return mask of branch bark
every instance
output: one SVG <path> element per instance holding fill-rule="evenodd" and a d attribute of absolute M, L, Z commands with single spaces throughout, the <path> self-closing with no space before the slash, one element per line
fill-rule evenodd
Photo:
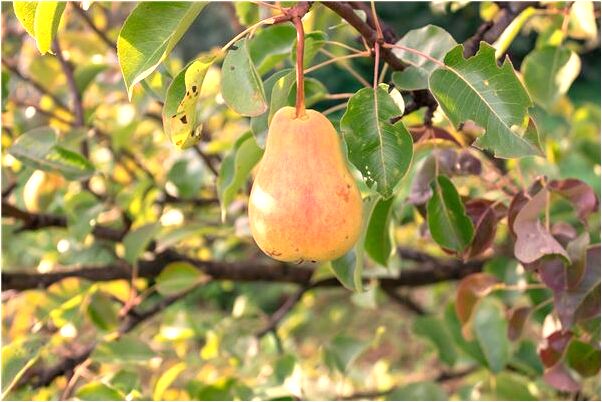
<path fill-rule="evenodd" d="M 18 231 L 35 230 L 51 227 L 68 227 L 67 218 L 61 215 L 47 214 L 35 214 L 20 209 L 15 206 L 8 203 L 2 200 L 2 217 L 9 217 L 17 219 L 23 222 L 23 226 Z M 100 239 L 115 241 L 121 241 L 127 232 L 127 228 L 120 230 L 100 225 L 95 225 L 92 231 L 93 235 Z"/>
<path fill-rule="evenodd" d="M 153 260 L 142 260 L 138 262 L 140 278 L 155 278 L 168 263 L 180 261 L 186 261 L 216 280 L 228 280 L 250 282 L 269 282 L 292 283 L 313 288 L 341 286 L 337 278 L 328 278 L 311 284 L 311 279 L 314 272 L 313 268 L 259 260 L 232 262 L 202 261 L 188 257 L 173 250 L 169 249 L 157 254 Z M 2 290 L 21 290 L 45 288 L 65 278 L 74 277 L 95 281 L 129 280 L 131 276 L 131 267 L 122 261 L 108 266 L 96 266 L 42 273 L 30 272 L 14 272 L 3 270 L 2 275 Z M 445 281 L 457 280 L 473 273 L 481 271 L 484 261 L 470 261 L 466 263 L 459 261 L 437 261 L 432 263 L 423 263 L 418 268 L 402 270 L 397 277 L 379 278 L 382 288 L 414 287 L 428 285 Z"/>
<path fill-rule="evenodd" d="M 538 2 L 510 2 L 508 3 L 504 3 L 504 7 L 498 12 L 493 21 L 484 22 L 478 29 L 475 34 L 464 42 L 464 56 L 469 57 L 475 55 L 478 50 L 481 40 L 491 44 L 496 41 L 503 32 L 518 15 L 527 8 L 531 6 L 537 6 Z"/>

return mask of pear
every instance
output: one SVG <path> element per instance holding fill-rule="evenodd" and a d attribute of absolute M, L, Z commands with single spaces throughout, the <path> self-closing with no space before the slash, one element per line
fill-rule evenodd
<path fill-rule="evenodd" d="M 316 110 L 306 110 L 303 116 L 297 118 L 294 107 L 284 107 L 275 112 L 269 128 L 265 151 L 254 181 L 249 202 L 249 217 L 251 232 L 259 248 L 272 258 L 282 261 L 322 261 L 335 259 L 343 255 L 357 242 L 362 226 L 362 199 L 356 183 L 348 169 L 337 132 L 328 119 Z"/>

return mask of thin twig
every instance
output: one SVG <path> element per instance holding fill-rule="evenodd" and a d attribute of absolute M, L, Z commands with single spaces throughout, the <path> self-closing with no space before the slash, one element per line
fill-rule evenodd
<path fill-rule="evenodd" d="M 347 63 L 349 62 L 343 61 L 337 61 L 337 65 L 349 72 L 352 76 L 358 80 L 364 87 L 370 87 L 369 82 L 364 78 L 358 72 L 354 70 L 352 66 Z M 327 56 L 331 58 L 336 58 L 337 56 L 330 52 L 324 49 L 320 49 L 319 51 Z M 363 52 L 355 53 L 356 54 L 360 54 Z M 370 54 L 367 51 L 366 54 Z"/>
<path fill-rule="evenodd" d="M 80 7 L 76 3 L 71 2 L 72 8 L 84 21 L 88 27 L 94 31 L 98 36 L 112 51 L 116 51 L 116 45 L 113 41 L 109 39 L 105 32 L 96 26 L 88 14 Z"/>
<path fill-rule="evenodd" d="M 63 101 L 59 98 L 53 93 L 32 77 L 28 76 L 21 72 L 19 70 L 16 66 L 10 63 L 3 57 L 1 61 L 2 65 L 22 80 L 28 83 L 40 93 L 40 94 L 48 96 L 52 99 L 55 105 L 68 112 L 72 115 L 72 112 Z"/>
<path fill-rule="evenodd" d="M 311 288 L 308 286 L 303 286 L 295 292 L 289 296 L 286 300 L 270 317 L 267 325 L 262 329 L 256 333 L 256 337 L 260 338 L 269 332 L 274 332 L 287 313 L 291 311 L 300 300 L 305 292 Z"/>
<path fill-rule="evenodd" d="M 361 52 L 363 53 L 351 54 L 349 55 L 339 56 L 315 65 L 306 69 L 305 69 L 304 73 L 307 74 L 311 72 L 315 71 L 325 66 L 344 60 L 363 57 L 369 57 L 369 53 L 365 52 Z"/>

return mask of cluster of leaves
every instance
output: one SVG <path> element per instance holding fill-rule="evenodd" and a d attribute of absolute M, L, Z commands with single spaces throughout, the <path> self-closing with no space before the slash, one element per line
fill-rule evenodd
<path fill-rule="evenodd" d="M 362 78 L 340 105 L 327 79 L 319 80 L 310 73 L 335 62 L 357 77 L 349 58 L 368 58 L 372 53 L 355 49 L 356 30 L 322 4 L 313 4 L 308 16 L 304 60 L 306 106 L 322 110 L 340 131 L 348 160 L 364 195 L 364 226 L 360 240 L 350 253 L 315 269 L 314 280 L 335 276 L 346 289 L 352 303 L 337 303 L 312 288 L 280 328 L 257 340 L 255 328 L 266 314 L 275 312 L 287 286 L 258 290 L 258 285 L 211 281 L 187 260 L 168 264 L 154 278 L 100 283 L 68 278 L 43 291 L 24 292 L 5 303 L 2 332 L 12 341 L 2 349 L 3 392 L 24 398 L 33 391 L 19 385 L 39 366 L 60 362 L 61 348 L 94 344 L 89 360 L 99 373 L 74 392 L 79 399 L 268 399 L 290 394 L 312 398 L 332 395 L 320 388 L 320 377 L 328 376 L 331 388 L 340 372 L 350 382 L 367 383 L 357 361 L 363 356 L 404 349 L 394 340 L 396 325 L 430 342 L 441 366 L 451 370 L 470 367 L 464 387 L 451 391 L 432 379 L 404 385 L 381 394 L 393 399 L 499 398 L 528 400 L 559 397 L 556 391 L 579 392 L 600 371 L 599 104 L 573 103 L 567 93 L 580 72 L 581 56 L 598 37 L 592 2 L 527 7 L 492 45 L 482 42 L 476 54 L 464 56 L 464 47 L 442 28 L 430 25 L 408 32 L 387 47 L 407 68 L 381 74 L 387 83 L 364 87 Z M 3 222 L 3 259 L 15 268 L 36 266 L 42 275 L 57 266 L 126 266 L 136 270 L 141 261 L 173 247 L 200 261 L 260 261 L 249 235 L 244 209 L 250 174 L 261 158 L 271 117 L 281 107 L 295 103 L 296 30 L 290 22 L 273 24 L 280 11 L 245 2 L 233 5 L 240 25 L 253 28 L 221 49 L 201 53 L 185 65 L 171 54 L 208 3 L 144 2 L 134 6 L 110 6 L 124 23 L 111 28 L 100 5 L 76 12 L 97 29 L 85 30 L 75 14 L 78 4 L 14 2 L 14 14 L 43 56 L 21 50 L 21 39 L 10 39 L 2 56 L 28 57 L 29 84 L 44 92 L 36 105 L 16 102 L 32 94 L 9 81 L 28 79 L 13 66 L 3 71 L 3 196 L 28 212 L 65 215 L 64 229 L 29 232 L 14 222 Z M 449 303 L 449 284 L 425 297 L 434 312 L 419 315 L 408 327 L 399 322 L 399 313 L 387 311 L 377 282 L 413 267 L 396 252 L 400 244 L 447 259 L 482 263 L 482 272 L 461 276 L 454 301 Z M 143 312 L 169 301 L 177 304 L 165 310 L 148 344 L 130 333 L 128 309 L 133 291 Z M 372 387 L 385 389 L 392 378 L 402 378 L 412 351 L 394 355 L 400 367 L 396 375 L 387 369 L 394 358 L 369 365 L 371 375 L 389 380 L 370 380 Z M 537 32 L 535 47 L 516 70 L 509 56 L 502 57 L 523 28 Z M 423 89 L 431 93 L 440 108 L 409 108 Z M 58 397 L 57 390 L 73 391 L 67 382 L 36 393 L 35 397 Z M 498 6 L 490 2 L 479 5 L 483 18 L 493 20 Z M 316 328 L 336 325 L 349 330 L 328 338 Z M 96 32 L 117 38 L 115 48 L 108 51 Z M 99 224 L 117 235 L 107 240 L 98 235 Z M 83 124 L 75 117 L 78 106 L 83 108 Z M 379 319 L 366 328 L 377 306 Z M 143 370 L 152 370 L 151 380 L 143 380 Z M 110 27 L 106 34 L 94 24 Z M 71 96 L 71 108 L 61 99 Z"/>

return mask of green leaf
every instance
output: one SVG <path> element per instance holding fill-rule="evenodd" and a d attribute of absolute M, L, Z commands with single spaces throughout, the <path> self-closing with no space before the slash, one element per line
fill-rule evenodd
<path fill-rule="evenodd" d="M 163 396 L 165 392 L 170 386 L 177 378 L 187 367 L 186 363 L 182 362 L 175 364 L 162 374 L 158 379 L 155 384 L 152 396 L 152 400 L 157 401 L 161 401 Z"/>
<path fill-rule="evenodd" d="M 324 99 L 326 94 L 328 94 L 328 90 L 324 84 L 317 79 L 305 77 L 304 82 L 304 88 L 305 104 L 306 108 L 310 108 L 314 104 Z M 287 106 L 294 106 L 296 99 L 296 82 L 293 83 L 289 92 L 288 97 Z"/>
<path fill-rule="evenodd" d="M 443 60 L 447 52 L 457 45 L 453 37 L 444 29 L 433 25 L 427 25 L 419 29 L 411 30 L 398 41 L 396 45 L 401 45 L 409 48 L 418 50 L 438 60 Z M 393 81 L 403 89 L 412 90 L 424 89 L 428 87 L 428 79 L 430 74 L 439 66 L 432 61 L 415 53 L 396 48 L 392 51 L 397 57 L 410 66 L 402 71 L 396 71 L 393 75 Z"/>
<path fill-rule="evenodd" d="M 510 372 L 504 371 L 495 376 L 495 395 L 497 400 L 509 400 L 524 401 L 539 400 L 530 392 L 533 387 L 527 378 Z"/>
<path fill-rule="evenodd" d="M 472 222 L 467 215 L 463 204 L 458 193 L 450 179 L 444 176 L 438 176 L 431 184 L 433 194 L 427 205 L 427 219 L 430 232 L 432 237 L 441 247 L 458 252 L 462 252 L 470 243 L 473 237 L 474 231 Z"/>
<path fill-rule="evenodd" d="M 98 345 L 91 358 L 97 361 L 103 363 L 119 364 L 124 363 L 146 363 L 155 356 L 155 354 L 146 343 L 132 336 L 124 336 L 117 340 L 103 342 Z"/>
<path fill-rule="evenodd" d="M 363 199 L 363 204 L 362 231 L 356 244 L 353 249 L 348 252 L 344 255 L 335 260 L 330 261 L 328 265 L 335 276 L 341 283 L 345 287 L 350 290 L 357 292 L 364 292 L 363 283 L 364 247 L 369 219 L 373 212 L 380 198 L 378 195 L 374 194 Z"/>
<path fill-rule="evenodd" d="M 508 323 L 505 316 L 503 307 L 498 300 L 491 298 L 486 298 L 477 304 L 473 319 L 473 330 L 477 341 L 487 361 L 488 366 L 492 372 L 499 372 L 504 369 L 510 357 L 509 342 L 507 338 Z"/>
<path fill-rule="evenodd" d="M 256 67 L 259 74 L 263 75 L 270 71 L 287 58 L 295 42 L 296 34 L 296 30 L 291 23 L 269 26 L 260 30 L 249 42 L 249 53 L 253 62 Z"/>
<path fill-rule="evenodd" d="M 580 341 L 576 339 L 573 339 L 567 348 L 566 357 L 569 368 L 570 367 L 579 373 L 582 377 L 590 377 L 599 373 L 600 369 L 600 362 L 601 352 L 599 348 L 595 348 L 591 344 Z"/>
<path fill-rule="evenodd" d="M 249 26 L 259 21 L 259 5 L 249 2 L 234 2 L 235 11 L 239 21 L 241 25 Z"/>
<path fill-rule="evenodd" d="M 270 106 L 268 120 L 268 127 L 271 123 L 271 121 L 276 112 L 283 107 L 288 105 L 289 95 L 293 86 L 295 83 L 296 76 L 295 71 L 291 71 L 287 74 L 276 81 L 272 89 L 270 101 Z"/>
<path fill-rule="evenodd" d="M 274 366 L 274 374 L 276 379 L 279 383 L 283 383 L 288 377 L 292 375 L 296 364 L 296 360 L 294 356 L 290 354 L 286 354 L 280 358 L 279 357 Z"/>
<path fill-rule="evenodd" d="M 268 131 L 268 125 L 269 113 L 267 111 L 258 116 L 251 117 L 250 122 L 250 126 L 257 143 L 263 150 L 264 149 Z M 285 69 L 276 72 L 272 75 L 263 83 L 267 97 L 266 102 L 267 104 L 271 104 L 271 96 L 274 86 L 278 80 L 290 73 L 294 69 Z"/>
<path fill-rule="evenodd" d="M 451 335 L 445 325 L 439 318 L 432 316 L 420 316 L 414 321 L 413 330 L 416 334 L 425 338 L 432 342 L 436 348 L 440 360 L 447 364 L 449 366 L 453 366 L 457 359 L 456 349 L 453 343 Z"/>
<path fill-rule="evenodd" d="M 170 296 L 179 294 L 197 285 L 207 279 L 206 275 L 202 274 L 196 267 L 189 263 L 185 262 L 174 262 L 167 265 L 156 278 L 156 286 L 159 293 L 165 296 Z"/>
<path fill-rule="evenodd" d="M 324 358 L 327 365 L 331 370 L 335 369 L 342 373 L 346 372 L 352 363 L 365 351 L 368 346 L 367 343 L 348 336 L 338 335 L 330 341 L 324 350 Z"/>
<path fill-rule="evenodd" d="M 579 74 L 581 67 L 581 61 L 579 56 L 573 51 L 565 47 L 559 46 L 547 46 L 543 48 L 534 50 L 526 56 L 521 66 L 521 71 L 524 77 L 524 81 L 527 88 L 534 101 L 545 108 L 550 108 L 556 101 L 561 96 L 567 93 L 570 87 Z"/>
<path fill-rule="evenodd" d="M 37 1 L 13 1 L 13 8 L 16 16 L 19 21 L 24 28 L 31 37 L 35 38 L 35 30 L 34 26 L 35 14 L 37 6 L 39 2 Z"/>
<path fill-rule="evenodd" d="M 472 121 L 484 129 L 485 133 L 476 140 L 474 145 L 482 149 L 491 149 L 496 157 L 513 158 L 534 155 L 542 155 L 538 145 L 528 141 L 522 134 L 526 131 L 528 119 L 527 110 L 532 104 L 528 94 L 518 79 L 511 63 L 508 57 L 502 67 L 498 67 L 495 58 L 495 49 L 482 41 L 479 51 L 475 56 L 468 59 L 462 58 L 463 47 L 459 45 L 452 49 L 445 57 L 445 67 L 433 71 L 429 80 L 429 88 L 445 113 L 456 127 L 467 121 Z"/>
<path fill-rule="evenodd" d="M 386 200 L 379 200 L 373 211 L 368 224 L 364 246 L 367 253 L 374 261 L 383 266 L 387 266 L 393 251 L 394 242 L 392 236 L 391 218 L 394 196 Z"/>
<path fill-rule="evenodd" d="M 66 5 L 66 2 L 59 2 L 49 1 L 47 2 L 39 2 L 35 11 L 34 25 L 35 37 L 38 49 L 42 55 L 43 55 L 51 51 L 53 41 L 56 35 L 62 15 Z"/>
<path fill-rule="evenodd" d="M 238 113 L 245 116 L 257 116 L 265 112 L 268 107 L 265 93 L 262 81 L 251 59 L 248 48 L 248 44 L 246 39 L 242 39 L 233 44 L 225 58 L 222 67 L 221 93 L 227 105 Z"/>
<path fill-rule="evenodd" d="M 328 37 L 324 32 L 320 31 L 314 31 L 305 34 L 304 54 L 303 59 L 304 68 L 307 68 L 311 66 L 313 60 L 323 46 Z M 295 41 L 292 47 L 291 52 L 291 59 L 293 64 L 297 63 L 296 62 L 296 51 L 297 47 Z"/>
<path fill-rule="evenodd" d="M 101 73 L 106 70 L 109 66 L 106 64 L 89 64 L 77 67 L 74 72 L 74 77 L 77 89 L 80 94 L 83 94 L 89 85 L 93 82 L 97 75 Z"/>
<path fill-rule="evenodd" d="M 7 150 L 10 154 L 24 163 L 34 168 L 52 172 L 57 172 L 63 175 L 67 180 L 83 180 L 90 177 L 94 172 L 94 166 L 85 158 L 81 155 L 57 145 L 57 135 L 54 129 L 49 127 L 41 127 L 29 131 L 19 136 L 12 146 Z"/>
<path fill-rule="evenodd" d="M 387 397 L 388 400 L 401 401 L 444 401 L 449 399 L 446 393 L 440 385 L 431 381 L 425 381 L 423 382 L 418 382 L 409 384 L 390 393 Z"/>
<path fill-rule="evenodd" d="M 203 166 L 201 161 L 195 154 L 195 158 L 184 157 L 176 161 L 172 166 L 167 174 L 167 178 L 177 189 L 177 196 L 186 199 L 192 199 L 198 196 L 199 191 L 201 188 L 203 180 Z"/>
<path fill-rule="evenodd" d="M 446 307 L 444 314 L 444 321 L 449 333 L 450 333 L 454 342 L 459 348 L 461 350 L 481 365 L 486 367 L 487 361 L 479 345 L 476 340 L 468 341 L 463 337 L 462 330 L 462 326 L 456 314 L 455 308 L 453 303 L 449 303 Z"/>
<path fill-rule="evenodd" d="M 8 96 L 9 96 L 10 90 L 9 86 L 10 76 L 9 72 L 6 70 L 2 69 L 1 74 L 0 91 L 1 89 L 1 100 L 0 98 L 1 104 L 1 111 L 4 112 L 6 111 L 6 104 Z M 5 181 L 2 182 L 5 183 Z"/>
<path fill-rule="evenodd" d="M 98 289 L 91 294 L 87 308 L 87 312 L 90 319 L 95 326 L 104 331 L 110 331 L 118 327 L 119 321 L 118 312 L 110 298 L 103 292 Z"/>
<path fill-rule="evenodd" d="M 385 199 L 392 196 L 397 185 L 405 175 L 412 161 L 413 149 L 413 142 L 411 136 L 401 121 L 393 125 L 388 120 L 402 113 L 398 105 L 382 86 L 375 91 L 371 88 L 364 88 L 355 93 L 348 102 L 347 109 L 340 122 L 342 131 L 348 150 L 349 159 L 360 171 L 369 187 L 376 183 L 376 189 Z"/>
<path fill-rule="evenodd" d="M 245 132 L 235 143 L 232 149 L 224 158 L 221 164 L 219 174 L 217 181 L 218 196 L 220 200 L 222 217 L 222 220 L 225 220 L 228 205 L 233 201 L 236 194 L 244 185 L 252 169 L 260 160 L 263 154 L 263 150 L 258 147 L 251 132 Z"/>
<path fill-rule="evenodd" d="M 37 335 L 20 338 L 2 347 L 1 379 L 2 387 L 2 399 L 4 400 L 9 392 L 17 383 L 26 371 L 29 368 L 36 362 L 39 356 L 40 349 L 45 343 L 44 339 Z"/>
<path fill-rule="evenodd" d="M 95 196 L 88 192 L 80 192 L 73 194 L 69 194 L 65 196 L 65 209 L 67 217 L 68 229 L 69 233 L 78 241 L 84 241 L 85 237 L 92 232 L 94 222 L 98 216 L 104 209 L 104 207 Z"/>
<path fill-rule="evenodd" d="M 408 91 L 424 89 L 425 87 L 424 81 L 425 79 L 424 75 L 423 70 L 410 66 L 402 71 L 394 71 L 391 77 L 394 84 L 398 89 Z M 428 83 L 425 85 L 428 86 Z"/>
<path fill-rule="evenodd" d="M 127 395 L 134 390 L 140 388 L 140 379 L 138 373 L 134 371 L 126 369 L 121 369 L 116 373 L 112 376 L 110 382 L 111 386 L 118 390 Z"/>
<path fill-rule="evenodd" d="M 98 381 L 94 381 L 86 384 L 81 387 L 77 390 L 76 395 L 80 400 L 91 401 L 110 401 L 125 400 L 125 396 L 117 390 L 105 384 Z"/>
<path fill-rule="evenodd" d="M 201 89 L 207 72 L 215 60 L 214 56 L 206 56 L 193 61 L 186 66 L 173 80 L 168 88 L 162 114 L 162 118 L 164 130 L 172 142 L 180 149 L 185 149 L 195 145 L 200 141 L 202 132 L 202 123 L 197 126 L 197 108 L 200 98 Z"/>
<path fill-rule="evenodd" d="M 134 85 L 150 75 L 169 54 L 208 2 L 140 2 L 126 20 L 119 34 L 117 42 L 117 52 L 129 99 L 131 99 Z"/>
<path fill-rule="evenodd" d="M 160 229 L 160 223 L 154 223 L 142 226 L 128 233 L 123 240 L 123 244 L 125 248 L 125 253 L 124 260 L 133 265 L 146 249 L 149 244 Z"/>

